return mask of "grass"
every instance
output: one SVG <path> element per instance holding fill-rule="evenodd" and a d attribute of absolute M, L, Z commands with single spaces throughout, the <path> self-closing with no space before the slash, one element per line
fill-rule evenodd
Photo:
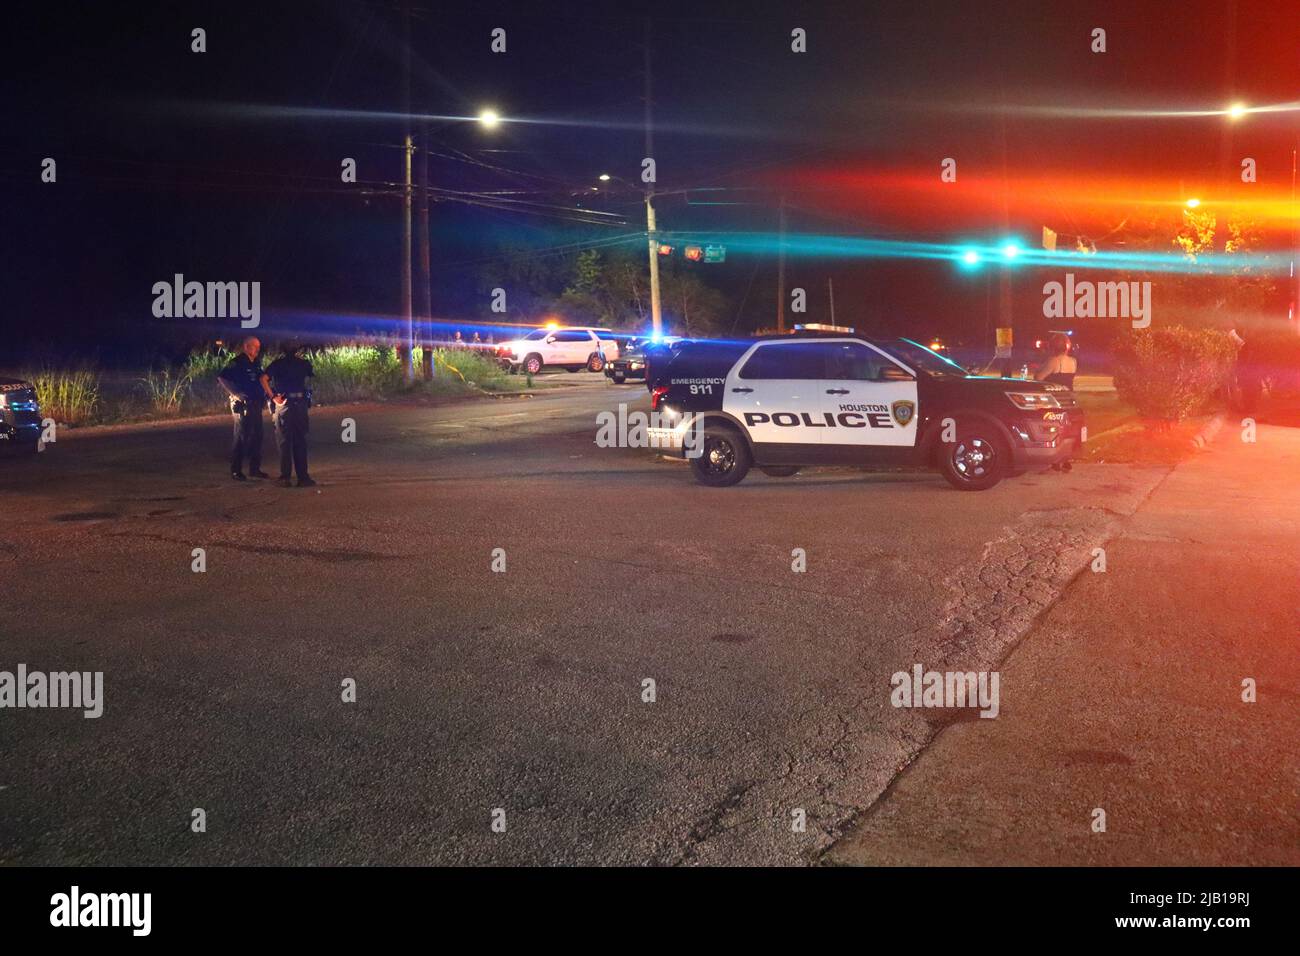
<path fill-rule="evenodd" d="M 97 420 L 102 412 L 100 381 L 98 373 L 85 369 L 73 370 L 46 369 L 25 373 L 24 377 L 35 386 L 43 415 L 52 418 L 57 422 L 76 425 L 87 424 Z"/>
<path fill-rule="evenodd" d="M 226 409 L 226 394 L 216 378 L 236 354 L 225 348 L 205 348 L 192 351 L 181 364 L 147 370 L 142 377 L 104 377 L 91 370 L 42 369 L 24 374 L 35 385 L 43 412 L 62 424 L 81 425 L 113 423 L 219 412 Z M 419 380 L 413 385 L 406 384 L 403 365 L 395 348 L 382 344 L 345 344 L 321 348 L 307 354 L 316 372 L 311 384 L 315 401 L 323 405 L 406 396 L 456 397 L 518 391 L 533 387 L 532 377 L 508 375 L 489 355 L 474 350 L 434 350 L 435 377 L 430 381 Z M 417 370 L 421 367 L 422 352 L 417 348 L 414 359 Z M 275 357 L 274 353 L 263 357 L 267 362 Z"/>
<path fill-rule="evenodd" d="M 140 384 L 147 395 L 154 414 L 165 417 L 179 415 L 190 391 L 191 374 L 188 369 L 178 369 L 164 368 L 159 371 L 150 371 L 140 380 Z"/>
<path fill-rule="evenodd" d="M 372 345 L 344 345 L 317 350 L 308 354 L 315 373 L 311 383 L 314 399 L 323 403 L 336 403 L 345 401 L 375 399 L 400 391 L 403 386 L 403 370 L 395 349 Z"/>
<path fill-rule="evenodd" d="M 1135 406 L 1122 400 L 1115 392 L 1079 392 L 1077 396 L 1086 416 L 1089 439 L 1082 448 L 1085 461 L 1113 463 L 1175 464 L 1192 454 L 1192 441 L 1210 416 L 1193 417 L 1178 423 L 1156 423 L 1141 419 Z"/>

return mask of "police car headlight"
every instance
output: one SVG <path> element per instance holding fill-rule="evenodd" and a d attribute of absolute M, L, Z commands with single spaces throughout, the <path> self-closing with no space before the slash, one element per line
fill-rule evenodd
<path fill-rule="evenodd" d="M 1057 408 L 1061 407 L 1055 396 L 1047 393 L 1031 392 L 1006 392 L 1008 399 L 1018 408 L 1025 410 L 1035 410 L 1045 408 Z"/>

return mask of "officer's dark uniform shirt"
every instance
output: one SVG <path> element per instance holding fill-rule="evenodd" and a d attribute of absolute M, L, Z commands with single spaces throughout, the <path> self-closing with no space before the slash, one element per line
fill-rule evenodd
<path fill-rule="evenodd" d="M 266 373 L 269 377 L 273 394 L 286 396 L 304 394 L 307 390 L 306 379 L 314 374 L 311 362 L 293 355 L 279 357 L 268 366 Z"/>
<path fill-rule="evenodd" d="M 235 393 L 253 402 L 265 401 L 265 395 L 259 382 L 264 373 L 259 361 L 250 360 L 246 354 L 241 352 L 223 370 L 219 376 Z"/>

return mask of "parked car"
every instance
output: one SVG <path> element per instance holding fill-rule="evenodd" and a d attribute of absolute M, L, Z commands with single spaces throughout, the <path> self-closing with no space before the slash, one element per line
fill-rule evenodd
<path fill-rule="evenodd" d="M 41 451 L 40 439 L 42 418 L 35 387 L 28 381 L 0 378 L 0 445 L 28 452 Z"/>
<path fill-rule="evenodd" d="M 618 357 L 620 350 L 611 330 L 588 327 L 554 327 L 534 330 L 521 338 L 503 342 L 497 346 L 496 357 L 502 366 L 513 372 L 523 371 L 529 374 L 537 374 L 547 367 L 562 367 L 574 373 L 585 368 L 593 372 L 602 372 L 608 362 Z"/>

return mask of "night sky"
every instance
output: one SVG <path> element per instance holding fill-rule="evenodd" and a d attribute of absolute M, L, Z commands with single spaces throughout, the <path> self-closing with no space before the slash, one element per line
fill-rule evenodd
<path fill-rule="evenodd" d="M 1040 225 L 1099 236 L 1123 216 L 1105 198 L 1133 194 L 1177 204 L 1188 194 L 1237 195 L 1240 156 L 1258 160 L 1260 197 L 1288 197 L 1300 112 L 1257 114 L 1246 120 L 1060 115 L 1066 109 L 1196 110 L 1300 100 L 1300 17 L 1277 3 L 1123 3 L 1019 4 L 779 4 L 653 4 L 411 4 L 411 110 L 437 116 L 473 116 L 485 105 L 522 120 L 488 133 L 470 122 L 445 122 L 434 129 L 430 179 L 439 189 L 494 193 L 492 206 L 438 200 L 433 210 L 433 314 L 451 323 L 491 320 L 480 285 L 504 241 L 538 252 L 644 229 L 641 201 L 630 186 L 591 194 L 602 171 L 636 182 L 644 154 L 643 12 L 650 11 L 660 228 L 684 235 L 774 230 L 778 197 L 787 199 L 790 231 L 952 243 L 1016 236 L 1036 245 Z M 1 367 L 24 361 L 154 354 L 235 330 L 153 319 L 151 285 L 178 272 L 198 280 L 261 280 L 264 333 L 309 320 L 314 331 L 389 328 L 399 309 L 400 202 L 391 187 L 402 177 L 403 23 L 398 3 L 77 5 L 54 3 L 10 21 L 0 167 L 6 184 Z M 869 330 L 957 336 L 982 332 L 990 299 L 985 277 L 964 275 L 947 262 L 794 258 L 786 283 L 809 288 L 811 319 L 823 317 L 825 279 L 835 278 L 837 319 Z M 773 323 L 776 256 L 744 253 L 699 269 L 737 302 L 736 329 Z M 1036 309 L 1037 285 L 1013 281 L 1016 308 Z M 958 158 L 959 182 L 940 192 L 939 161 Z M 359 185 L 339 182 L 341 158 L 357 158 Z M 40 183 L 40 162 L 47 155 L 58 161 L 58 183 Z M 808 53 L 789 52 L 793 27 L 808 30 Z M 1106 28 L 1108 53 L 1090 52 L 1090 30 Z M 190 53 L 190 29 L 207 30 L 207 53 Z M 489 51 L 492 28 L 507 29 L 507 54 Z M 1289 224 L 1269 234 L 1279 249 L 1291 243 Z M 530 211 L 500 209 L 505 190 Z M 581 208 L 616 214 L 597 224 Z"/>

